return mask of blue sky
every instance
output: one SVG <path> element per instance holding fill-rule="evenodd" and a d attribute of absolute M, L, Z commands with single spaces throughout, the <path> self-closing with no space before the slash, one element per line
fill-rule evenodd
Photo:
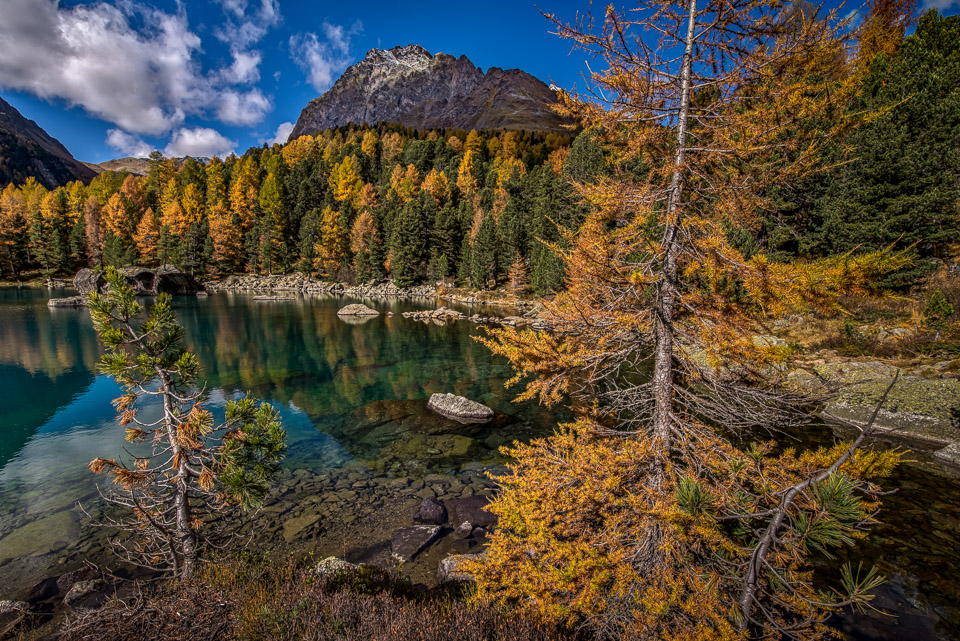
<path fill-rule="evenodd" d="M 142 155 L 155 148 L 172 155 L 221 155 L 282 138 L 308 101 L 327 89 L 348 65 L 360 60 L 368 49 L 418 43 L 433 53 L 465 55 L 479 67 L 521 68 L 543 80 L 570 89 L 585 69 L 585 55 L 554 35 L 536 7 L 568 20 L 588 8 L 588 0 L 525 0 L 480 2 L 340 2 L 279 0 L 3 0 L 0 27 L 0 95 L 59 140 L 79 159 L 96 162 L 126 155 Z M 957 13 L 957 0 L 936 0 L 945 14 Z"/>

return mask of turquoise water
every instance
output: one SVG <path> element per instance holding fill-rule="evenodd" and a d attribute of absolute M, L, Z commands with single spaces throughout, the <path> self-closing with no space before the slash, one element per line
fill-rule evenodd
<path fill-rule="evenodd" d="M 512 375 L 508 365 L 471 338 L 481 331 L 465 321 L 442 326 L 403 319 L 399 313 L 422 306 L 410 302 L 362 301 L 380 310 L 395 312 L 356 324 L 337 318 L 336 310 L 353 299 L 311 297 L 279 302 L 255 302 L 250 295 L 221 293 L 204 298 L 175 298 L 175 312 L 186 329 L 188 346 L 200 357 L 215 413 L 228 398 L 247 391 L 279 407 L 289 435 L 288 468 L 318 473 L 360 465 L 376 476 L 418 477 L 458 469 L 472 461 L 499 461 L 498 445 L 549 433 L 557 419 L 534 405 L 510 403 L 514 393 L 502 387 Z M 118 456 L 124 443 L 109 401 L 119 393 L 116 384 L 95 372 L 99 352 L 87 309 L 47 309 L 46 298 L 73 293 L 0 289 L 0 599 L 63 570 L 70 559 L 97 552 L 102 531 L 91 528 L 76 503 L 97 504 L 97 479 L 84 468 L 94 456 Z M 960 483 L 934 464 L 923 462 L 901 467 L 886 486 L 898 491 L 886 499 L 880 525 L 869 540 L 841 554 L 842 559 L 877 564 L 890 581 L 879 590 L 877 604 L 887 612 L 845 615 L 836 622 L 853 639 L 960 639 L 960 545 Z M 499 413 L 493 424 L 453 426 L 427 410 L 425 399 L 435 392 L 454 392 L 487 404 Z M 827 430 L 812 436 L 819 443 L 833 438 Z"/>

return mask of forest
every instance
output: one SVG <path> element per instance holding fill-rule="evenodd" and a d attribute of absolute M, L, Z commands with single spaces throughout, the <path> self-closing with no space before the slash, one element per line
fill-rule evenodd
<path fill-rule="evenodd" d="M 104 171 L 88 185 L 76 181 L 49 192 L 34 179 L 7 185 L 0 196 L 0 278 L 17 280 L 29 272 L 66 276 L 83 266 L 172 264 L 191 273 L 208 276 L 248 272 L 272 275 L 297 270 L 323 278 L 351 282 L 390 277 L 400 285 L 445 280 L 476 289 L 496 288 L 513 273 L 540 295 L 563 288 L 564 266 L 557 254 L 583 222 L 586 208 L 572 185 L 622 175 L 639 180 L 654 179 L 644 153 L 618 154 L 602 144 L 613 133 L 601 127 L 568 132 L 415 130 L 389 124 L 339 128 L 221 160 L 173 159 L 154 153 L 146 176 Z M 916 260 L 883 279 L 886 287 L 908 288 L 943 261 L 949 244 L 960 228 L 960 24 L 931 10 L 908 38 L 875 35 L 872 53 L 862 48 L 853 66 L 831 65 L 831 81 L 849 97 L 843 104 L 834 104 L 803 125 L 831 135 L 811 165 L 789 183 L 769 187 L 768 202 L 749 224 L 727 221 L 727 238 L 749 257 L 760 250 L 774 260 L 808 259 L 891 246 L 910 249 Z"/>

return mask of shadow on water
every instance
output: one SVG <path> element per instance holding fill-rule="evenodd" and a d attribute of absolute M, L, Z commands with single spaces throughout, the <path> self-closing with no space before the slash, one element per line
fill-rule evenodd
<path fill-rule="evenodd" d="M 218 294 L 205 298 L 176 298 L 175 312 L 186 329 L 188 346 L 201 359 L 214 413 L 221 412 L 226 399 L 247 391 L 278 406 L 289 434 L 288 468 L 292 483 L 304 474 L 327 475 L 333 485 L 347 482 L 333 478 L 342 469 L 353 478 L 360 467 L 373 479 L 418 478 L 466 470 L 480 462 L 502 461 L 499 446 L 549 433 L 559 417 L 531 404 L 512 404 L 515 392 L 502 386 L 512 375 L 509 365 L 472 339 L 480 331 L 466 321 L 438 327 L 402 318 L 400 313 L 423 306 L 410 302 L 301 297 L 290 301 L 254 302 L 249 294 Z M 118 392 L 116 384 L 94 372 L 99 351 L 86 309 L 47 309 L 46 298 L 65 294 L 34 290 L 0 290 L 0 387 L 14 400 L 0 418 L 0 599 L 43 577 L 59 574 L 86 557 L 105 558 L 103 531 L 91 528 L 75 503 L 95 504 L 96 480 L 84 467 L 93 456 L 118 454 L 123 441 L 109 402 Z M 876 605 L 891 614 L 845 613 L 834 624 L 850 638 L 864 641 L 904 639 L 960 639 L 960 504 L 960 481 L 919 453 L 916 462 L 901 467 L 883 486 L 898 491 L 885 498 L 881 522 L 869 538 L 817 565 L 817 581 L 834 582 L 838 560 L 877 566 L 890 580 L 877 591 Z M 487 404 L 497 412 L 494 422 L 484 425 L 463 425 L 439 416 L 426 408 L 426 399 L 434 392 L 453 392 Z M 357 326 L 335 316 L 340 305 L 360 301 L 395 316 L 379 315 Z M 834 438 L 826 427 L 807 433 L 808 444 L 825 443 Z M 337 518 L 348 521 L 353 503 L 347 500 Z"/>

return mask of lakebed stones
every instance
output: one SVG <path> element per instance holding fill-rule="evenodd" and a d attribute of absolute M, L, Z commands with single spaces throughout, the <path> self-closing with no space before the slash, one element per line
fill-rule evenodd
<path fill-rule="evenodd" d="M 378 316 L 379 312 L 370 308 L 363 304 L 349 304 L 340 309 L 337 313 L 338 316 Z"/>
<path fill-rule="evenodd" d="M 435 393 L 430 398 L 428 404 L 429 408 L 447 417 L 464 422 L 486 422 L 492 419 L 494 415 L 493 410 L 486 406 L 454 394 L 442 393 Z"/>
<path fill-rule="evenodd" d="M 263 302 L 288 301 L 292 301 L 297 299 L 293 296 L 283 295 L 260 295 L 252 297 L 254 301 Z"/>
<path fill-rule="evenodd" d="M 320 514 L 310 514 L 288 519 L 283 522 L 283 535 L 286 542 L 290 543 L 296 539 L 301 533 L 312 526 L 320 520 Z"/>
<path fill-rule="evenodd" d="M 391 552 L 394 559 L 402 564 L 414 559 L 417 555 L 428 547 L 437 538 L 441 531 L 441 526 L 432 525 L 419 525 L 397 529 L 393 534 L 391 540 Z"/>

